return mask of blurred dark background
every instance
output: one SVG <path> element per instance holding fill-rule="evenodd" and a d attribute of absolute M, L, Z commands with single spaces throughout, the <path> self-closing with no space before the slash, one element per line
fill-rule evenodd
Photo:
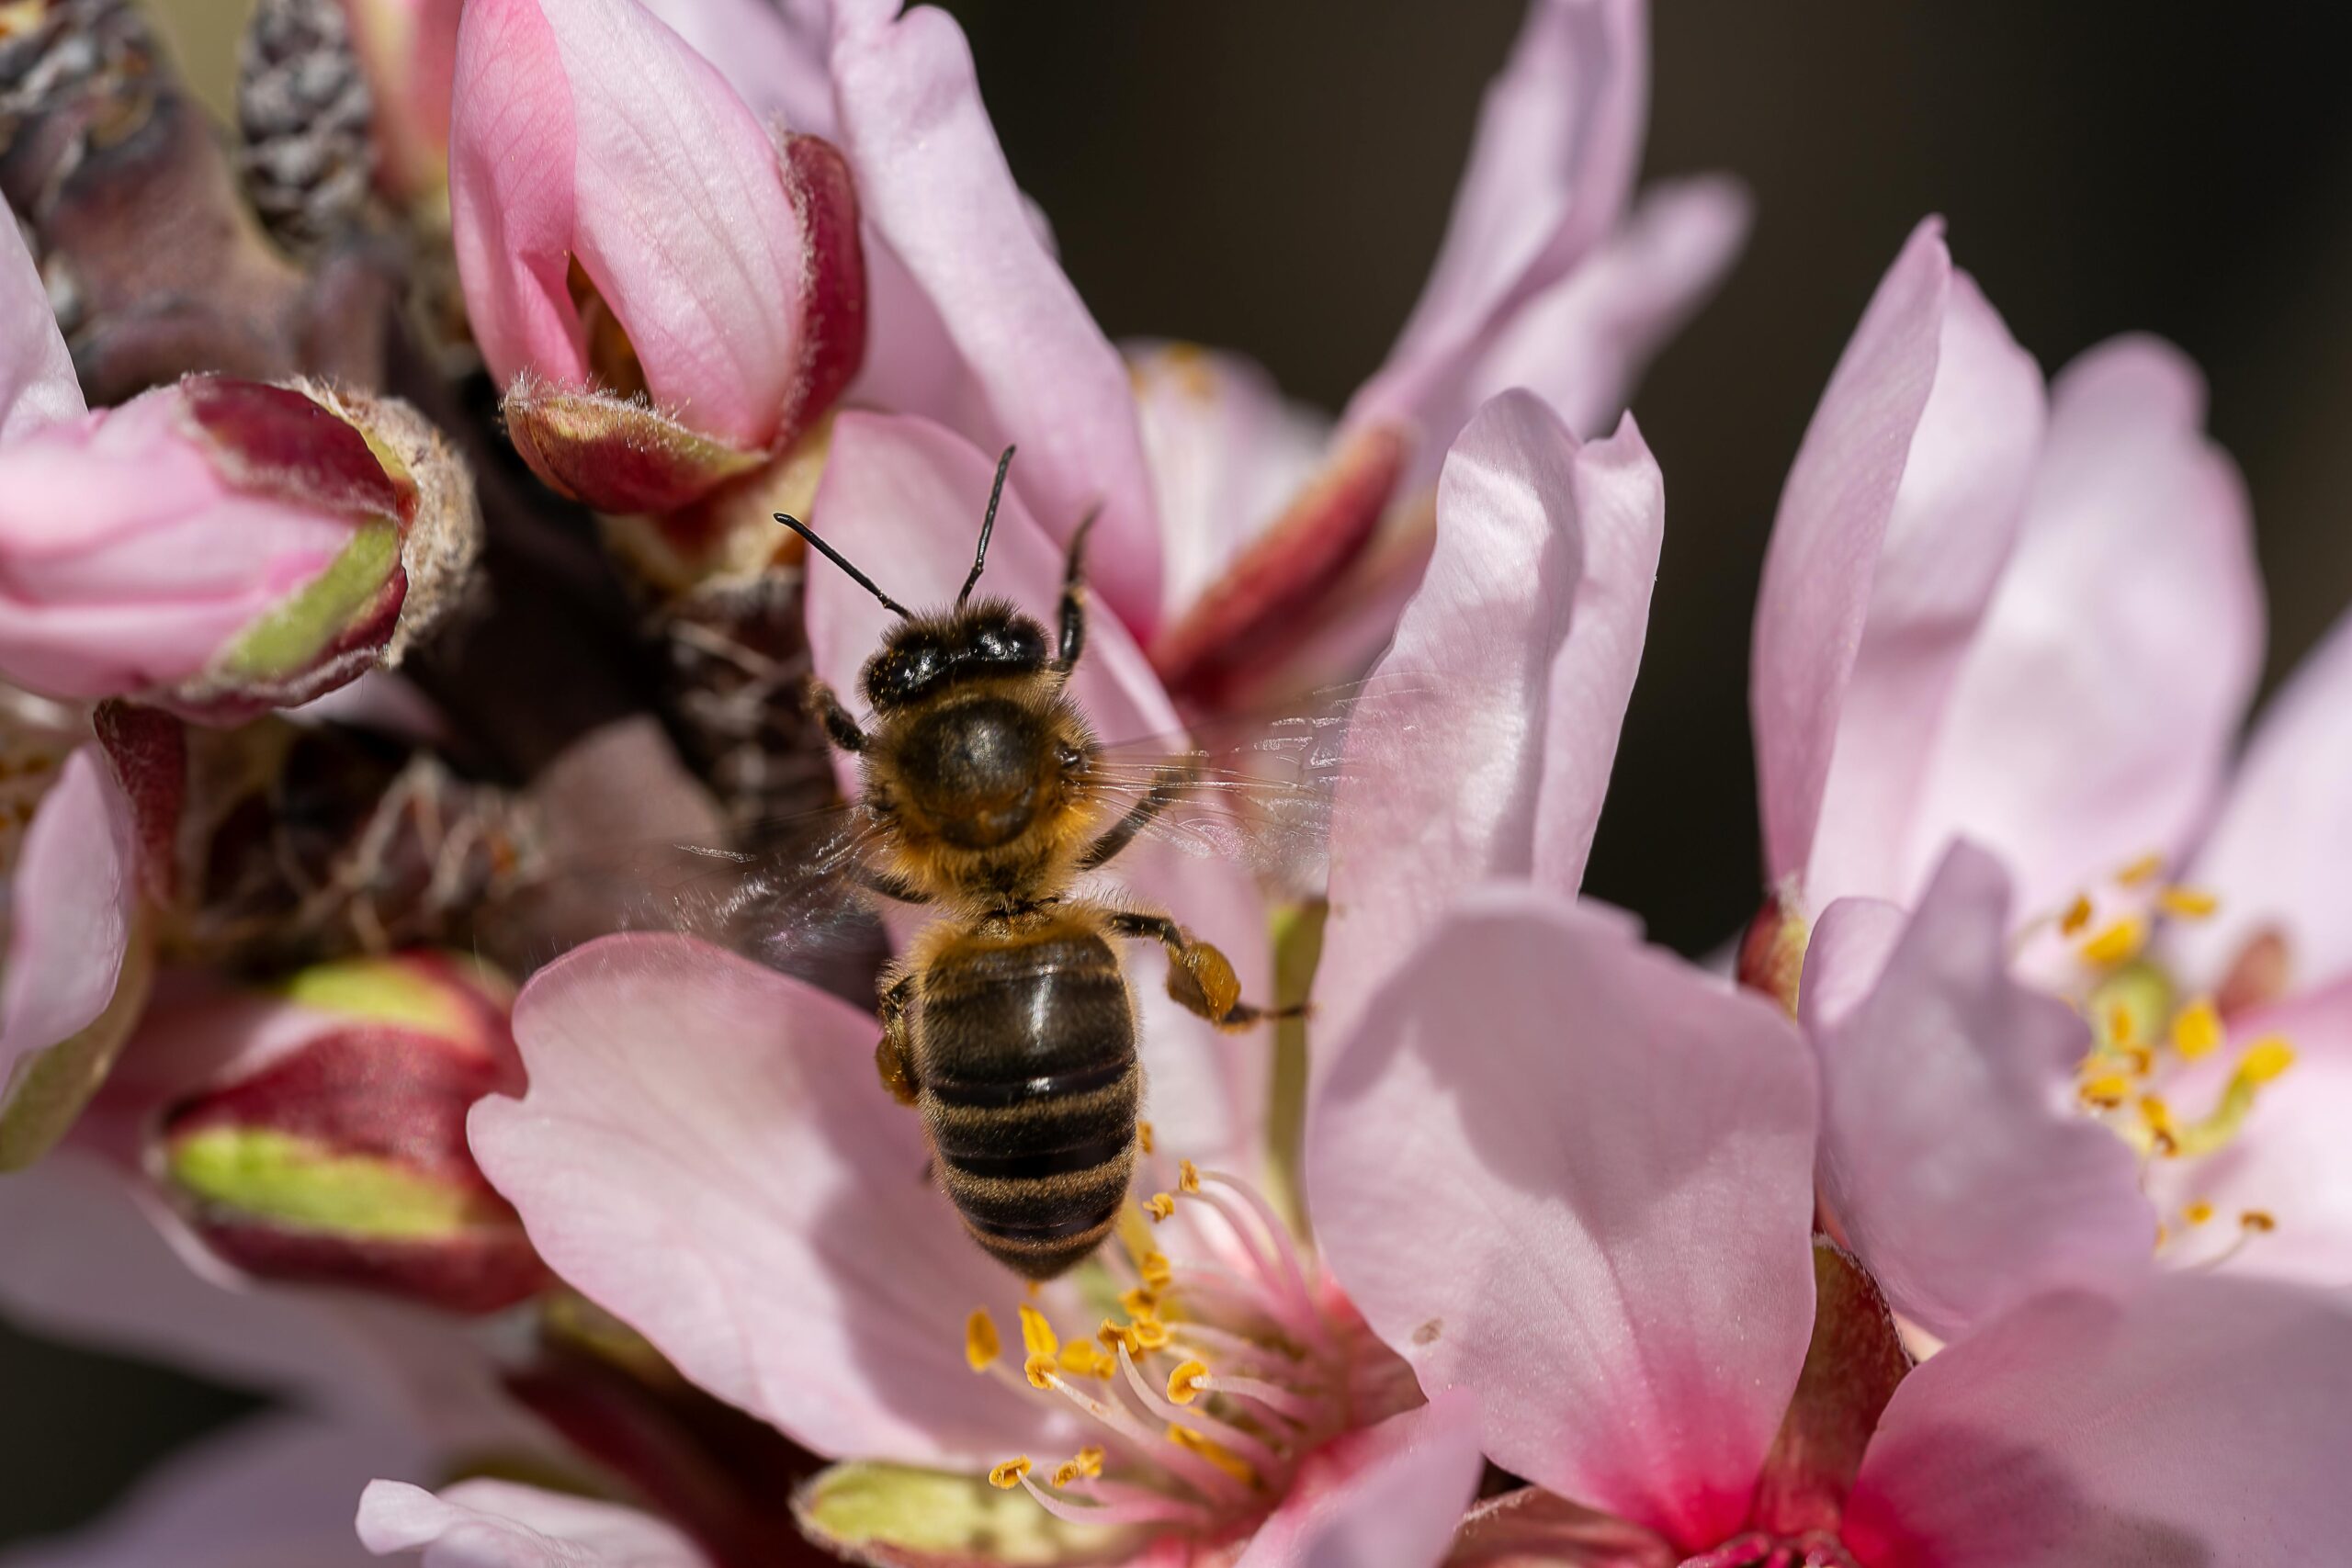
<path fill-rule="evenodd" d="M 1720 298 L 1660 359 L 1634 405 L 1668 478 L 1668 525 L 1649 643 L 1588 887 L 1644 915 L 1658 938 L 1695 953 L 1721 942 L 1752 910 L 1758 878 L 1744 701 L 1749 604 L 1780 482 L 1829 370 L 1873 285 L 1920 214 L 1946 213 L 1951 247 L 2047 370 L 2112 333 L 2145 328 L 2184 345 L 2211 378 L 2211 429 L 2246 471 L 2272 597 L 2271 679 L 2291 666 L 2352 595 L 2352 113 L 2335 7 L 2268 4 L 2232 14 L 2106 0 L 1895 6 L 1871 0 L 1674 0 L 1656 16 L 1649 173 L 1733 170 L 1758 198 L 1751 244 Z M 1053 218 L 1066 266 L 1110 333 L 1173 335 L 1251 352 L 1295 394 L 1335 408 L 1383 356 L 1433 256 L 1483 85 L 1508 49 L 1521 1 L 1053 4 L 961 0 L 989 100 L 1017 176 Z M 145 1368 L 0 1334 L 0 1543 L 85 1517 L 187 1436 L 250 1407 L 243 1398 Z M 174 0 L 164 10 L 192 71 L 218 85 L 232 55 L 238 0 Z"/>

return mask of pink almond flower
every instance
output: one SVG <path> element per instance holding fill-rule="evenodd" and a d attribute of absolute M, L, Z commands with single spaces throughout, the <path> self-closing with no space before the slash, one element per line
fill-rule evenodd
<path fill-rule="evenodd" d="M 1383 1562 L 1433 1562 L 1450 1536 L 1475 1474 L 1458 1440 L 1469 1413 L 1450 1401 L 1413 1410 L 1394 1400 L 1394 1359 L 1363 1356 L 1359 1320 L 1256 1184 L 1261 1042 L 1219 1040 L 1181 1013 L 1146 1009 L 1143 1039 L 1154 1140 L 1144 1179 L 1167 1224 L 1133 1223 L 1095 1265 L 1032 1296 L 971 1244 L 925 1170 L 921 1126 L 872 1077 L 873 1016 L 791 980 L 679 938 L 611 938 L 565 956 L 526 987 L 516 1018 L 530 1092 L 475 1110 L 475 1151 L 553 1269 L 653 1342 L 690 1378 L 820 1453 L 851 1458 L 801 1499 L 808 1528 L 847 1550 L 902 1562 L 990 1561 L 989 1551 L 920 1550 L 835 1499 L 915 1485 L 905 1468 L 995 1476 L 1034 1493 L 1050 1540 L 1140 1563 L 1315 1562 L 1327 1530 L 1388 1543 Z M 1529 671 L 1489 697 L 1466 685 L 1465 734 L 1530 703 L 1553 712 L 1552 777 L 1591 819 L 1631 671 L 1657 535 L 1657 473 L 1633 431 L 1584 448 L 1536 399 L 1501 397 L 1465 430 L 1439 488 L 1439 552 L 1400 644 L 1448 666 L 1530 633 Z M 920 420 L 842 415 L 814 515 L 872 545 L 865 563 L 892 595 L 917 604 L 953 594 L 990 472 L 986 455 Z M 1164 721 L 1168 704 L 1125 628 L 1107 617 L 1091 631 L 1077 698 L 1104 734 Z M 1164 870 L 1123 859 L 1114 869 L 1204 934 L 1240 929 L 1257 897 L 1238 868 L 1189 861 Z M 1008 496 L 985 581 L 1022 604 L 1049 602 L 1061 556 Z M 856 588 L 812 574 L 809 618 L 820 672 L 872 649 L 881 613 Z M 1542 727 L 1498 738 L 1495 785 L 1465 830 L 1511 836 L 1546 768 Z M 472 1524 L 471 1516 L 425 1515 L 413 1492 L 378 1489 L 365 1528 L 394 1532 L 391 1516 Z M 1391 692 L 1406 737 L 1434 694 Z M 1392 1228 L 1370 1224 L 1352 1247 L 1377 1253 Z M 675 1048 L 680 1019 L 692 1019 L 693 1050 Z"/>
<path fill-rule="evenodd" d="M 2352 1282 L 2352 1171 L 2335 1149 L 2352 1059 L 2344 993 L 2352 905 L 2329 881 L 2352 747 L 2344 693 L 2352 634 L 2339 628 L 2259 726 L 2233 780 L 2229 758 L 2259 663 L 2261 604 L 2245 498 L 2232 466 L 2201 433 L 2202 391 L 2192 367 L 2165 344 L 2128 337 L 2089 351 L 2042 392 L 2033 369 L 1947 257 L 1933 224 L 1922 227 L 1881 288 L 1822 401 L 1784 495 L 1758 612 L 1755 717 L 1773 901 L 1750 939 L 1747 976 L 1799 1005 L 1826 1057 L 1825 1198 L 1831 1216 L 1915 1322 L 1950 1336 L 2052 1283 L 2129 1283 L 2151 1266 L 2231 1267 L 2334 1284 Z"/>
<path fill-rule="evenodd" d="M 865 288 L 858 236 L 858 198 L 840 152 L 826 141 L 763 126 L 716 68 L 633 0 L 487 0 L 466 7 L 458 35 L 450 157 L 453 238 L 473 333 L 505 398 L 504 413 L 519 451 L 552 486 L 607 512 L 669 511 L 762 464 L 809 429 L 856 371 L 865 349 Z"/>
<path fill-rule="evenodd" d="M 1386 983 L 1341 1051 L 1311 1112 L 1307 1185 L 1330 1265 L 1376 1332 L 1413 1366 L 1426 1391 L 1472 1393 L 1487 1456 L 1545 1491 L 1475 1518 L 1459 1562 L 1571 1562 L 1611 1568 L 2032 1568 L 2091 1562 L 2328 1561 L 2352 1530 L 2352 1508 L 2335 1463 L 2352 1435 L 2352 1317 L 2339 1299 L 2263 1281 L 2176 1274 L 2121 1298 L 2066 1292 L 2033 1297 L 1912 1371 L 1857 1270 L 1826 1267 L 1817 1310 L 1812 1222 L 1816 1111 L 1813 1070 L 1795 1028 L 1772 1006 L 1639 943 L 1623 922 L 1523 886 L 1467 896 Z M 1488 1525 L 1510 1549 L 1480 1555 Z"/>

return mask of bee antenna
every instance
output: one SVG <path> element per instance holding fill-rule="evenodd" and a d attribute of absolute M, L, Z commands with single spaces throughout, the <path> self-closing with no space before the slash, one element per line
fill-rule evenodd
<path fill-rule="evenodd" d="M 974 562 L 956 601 L 956 607 L 961 610 L 982 575 L 990 536 L 1015 447 L 1009 445 L 1001 455 L 979 535 Z"/>
<path fill-rule="evenodd" d="M 886 593 L 869 578 L 798 519 L 787 513 L 778 513 L 773 514 L 775 521 L 793 530 L 870 593 L 887 609 L 903 618 L 911 618 L 910 612 Z"/>

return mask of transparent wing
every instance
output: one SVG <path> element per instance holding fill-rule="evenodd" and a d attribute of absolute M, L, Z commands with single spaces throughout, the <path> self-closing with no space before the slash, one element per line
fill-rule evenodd
<path fill-rule="evenodd" d="M 1165 802 L 1136 836 L 1191 855 L 1245 863 L 1280 892 L 1297 897 L 1320 894 L 1326 876 L 1330 828 L 1339 794 L 1368 752 L 1366 729 L 1379 725 L 1396 682 L 1384 680 L 1325 688 L 1277 713 L 1222 716 L 1178 736 L 1141 738 L 1103 747 L 1091 777 L 1103 800 L 1105 829 L 1151 797 Z"/>
<path fill-rule="evenodd" d="M 755 824 L 724 845 L 663 841 L 565 851 L 549 858 L 481 918 L 476 945 L 511 966 L 526 969 L 593 937 L 622 931 L 673 931 L 695 936 L 781 970 L 816 979 L 852 978 L 881 955 L 876 900 L 864 883 L 878 825 L 854 803 Z"/>

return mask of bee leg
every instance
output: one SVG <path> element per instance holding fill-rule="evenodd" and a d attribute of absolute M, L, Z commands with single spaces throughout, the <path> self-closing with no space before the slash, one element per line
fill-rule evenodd
<path fill-rule="evenodd" d="M 883 993 L 879 1010 L 884 1032 L 874 1055 L 877 1071 L 886 1089 L 901 1105 L 913 1105 L 919 1096 L 911 1066 L 907 1010 L 912 989 L 912 977 L 901 977 Z"/>
<path fill-rule="evenodd" d="M 850 879 L 865 890 L 897 902 L 911 905 L 925 905 L 932 902 L 929 895 L 896 874 L 861 867 L 849 873 Z"/>
<path fill-rule="evenodd" d="M 1085 635 L 1083 555 L 1085 543 L 1100 513 L 1099 505 L 1083 519 L 1072 537 L 1067 554 L 1064 583 L 1060 601 L 1058 649 L 1053 668 L 1065 675 L 1074 668 L 1082 651 Z"/>
<path fill-rule="evenodd" d="M 830 686 L 820 681 L 811 679 L 807 693 L 807 706 L 822 725 L 828 738 L 836 748 L 852 754 L 862 752 L 867 744 L 866 738 L 852 716 Z"/>
<path fill-rule="evenodd" d="M 1076 864 L 1080 871 L 1100 867 L 1128 847 L 1162 811 L 1180 799 L 1193 777 L 1187 768 L 1170 765 L 1159 768 L 1149 791 L 1131 806 L 1122 818 L 1082 852 Z"/>
<path fill-rule="evenodd" d="M 1305 1004 L 1283 1008 L 1262 1008 L 1239 999 L 1239 982 L 1229 959 L 1215 945 L 1190 938 L 1175 922 L 1163 916 L 1122 910 L 1110 915 L 1108 924 L 1114 933 L 1123 936 L 1158 940 L 1169 953 L 1170 964 L 1167 985 L 1168 993 L 1176 1002 L 1223 1029 L 1238 1030 L 1262 1021 L 1302 1017 L 1306 1011 Z"/>

